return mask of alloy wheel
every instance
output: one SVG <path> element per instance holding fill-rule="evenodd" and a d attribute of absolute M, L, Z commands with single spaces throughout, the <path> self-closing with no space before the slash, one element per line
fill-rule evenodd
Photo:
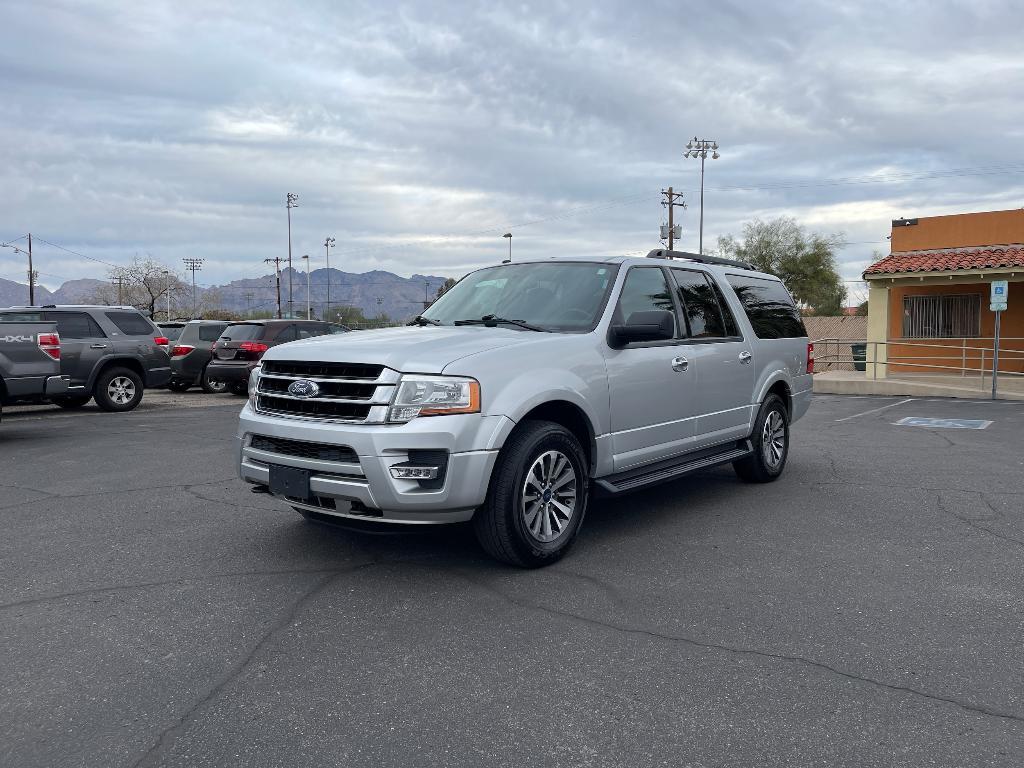
<path fill-rule="evenodd" d="M 136 392 L 136 387 L 134 383 L 130 378 L 122 376 L 118 376 L 111 379 L 107 386 L 107 395 L 113 403 L 120 406 L 128 404 L 134 399 Z"/>
<path fill-rule="evenodd" d="M 574 514 L 577 501 L 577 474 L 570 459 L 559 450 L 551 450 L 543 453 L 535 460 L 527 472 L 523 487 L 521 507 L 522 518 L 526 528 L 535 540 L 546 543 L 556 540 L 566 529 Z"/>
<path fill-rule="evenodd" d="M 775 470 L 781 465 L 785 453 L 786 443 L 786 428 L 784 419 L 778 410 L 771 410 L 768 414 L 763 427 L 761 442 L 762 454 L 765 463 L 770 469 Z"/>

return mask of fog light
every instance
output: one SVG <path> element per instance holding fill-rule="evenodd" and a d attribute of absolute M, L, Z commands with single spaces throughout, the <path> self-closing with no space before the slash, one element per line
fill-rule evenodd
<path fill-rule="evenodd" d="M 428 480 L 437 479 L 439 468 L 435 466 L 407 466 L 397 465 L 390 468 L 390 473 L 392 477 L 396 479 L 415 480 Z"/>

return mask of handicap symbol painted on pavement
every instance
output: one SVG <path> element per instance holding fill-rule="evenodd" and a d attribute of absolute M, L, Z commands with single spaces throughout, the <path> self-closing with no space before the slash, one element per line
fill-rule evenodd
<path fill-rule="evenodd" d="M 895 425 L 940 428 L 963 429 L 985 429 L 993 422 L 989 420 L 949 419 L 914 417 L 907 417 L 895 422 Z"/>

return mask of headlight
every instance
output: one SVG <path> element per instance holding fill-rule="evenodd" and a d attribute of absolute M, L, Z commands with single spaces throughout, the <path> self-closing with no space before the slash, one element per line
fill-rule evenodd
<path fill-rule="evenodd" d="M 248 381 L 248 394 L 251 407 L 255 410 L 256 408 L 256 400 L 259 380 L 261 372 L 261 365 L 256 365 L 251 372 Z"/>
<path fill-rule="evenodd" d="M 476 413 L 480 411 L 480 385 L 475 379 L 461 377 L 405 375 L 400 380 L 389 414 L 388 420 L 392 422 L 406 422 L 418 416 L 426 416 L 465 413 Z"/>

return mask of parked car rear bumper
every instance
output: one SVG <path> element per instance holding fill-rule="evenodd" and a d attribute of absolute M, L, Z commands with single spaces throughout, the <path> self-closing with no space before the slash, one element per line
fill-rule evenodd
<path fill-rule="evenodd" d="M 257 365 L 259 361 L 221 361 L 213 358 L 208 365 L 209 376 L 212 380 L 223 381 L 230 383 L 248 382 L 251 371 Z"/>

